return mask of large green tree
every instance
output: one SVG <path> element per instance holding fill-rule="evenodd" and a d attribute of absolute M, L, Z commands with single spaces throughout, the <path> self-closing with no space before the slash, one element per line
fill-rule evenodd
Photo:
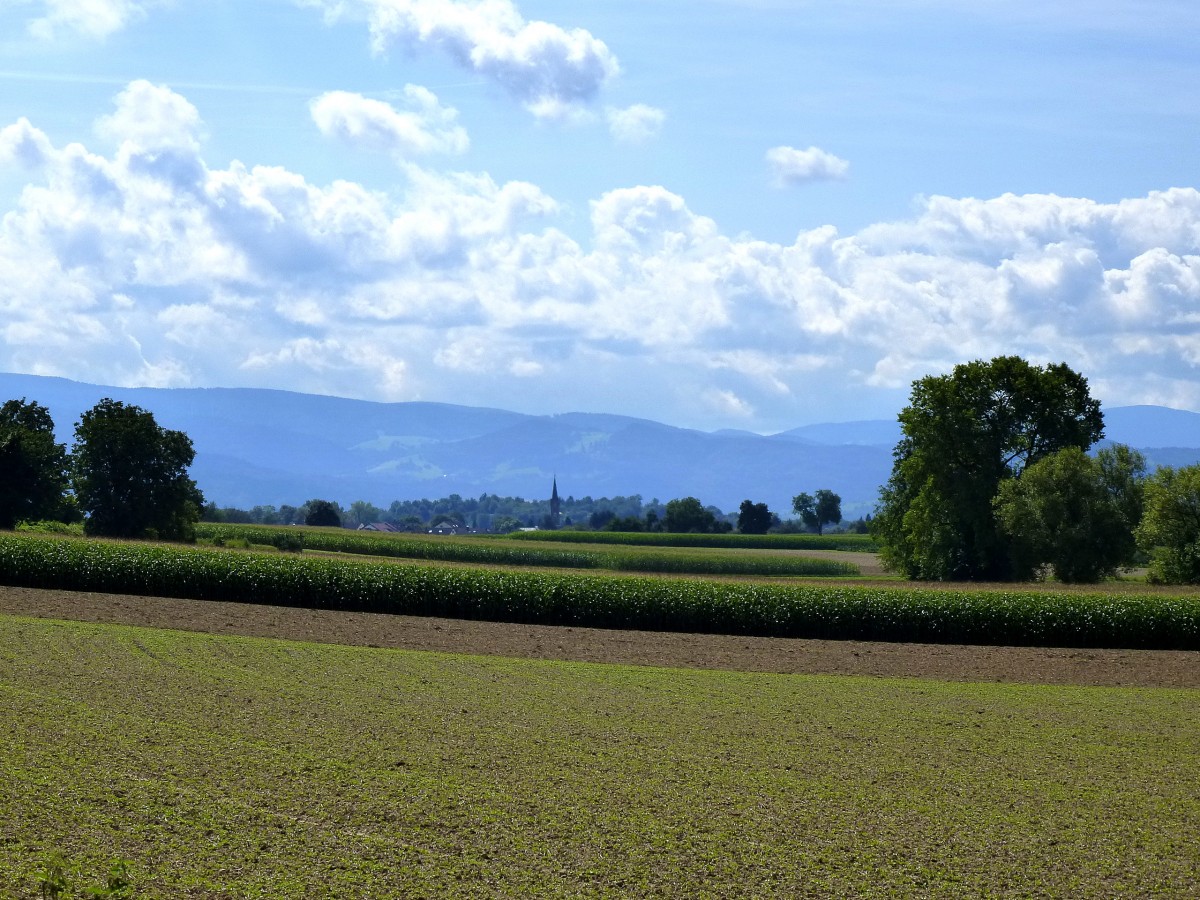
<path fill-rule="evenodd" d="M 85 531 L 90 534 L 119 537 L 154 537 L 171 540 L 192 540 L 204 498 L 187 472 L 195 457 L 192 442 L 184 432 L 161 428 L 149 411 L 106 398 L 82 415 L 76 427 L 71 480 L 80 506 L 86 515 Z"/>
<path fill-rule="evenodd" d="M 828 489 L 818 489 L 815 496 L 815 515 L 817 531 L 820 535 L 825 525 L 838 523 L 842 520 L 841 507 L 841 499 L 839 495 Z"/>
<path fill-rule="evenodd" d="M 305 505 L 306 512 L 304 518 L 304 525 L 319 527 L 340 527 L 342 523 L 342 515 L 339 507 L 335 502 L 322 499 L 311 499 Z"/>
<path fill-rule="evenodd" d="M 1151 556 L 1148 578 L 1154 582 L 1185 584 L 1200 584 L 1200 464 L 1180 468 L 1161 467 L 1147 480 L 1145 492 L 1145 509 L 1137 534 L 1140 547 Z"/>
<path fill-rule="evenodd" d="M 825 524 L 836 524 L 842 520 L 840 495 L 828 489 L 819 489 L 815 495 L 803 492 L 793 497 L 793 512 L 799 517 L 806 527 L 814 529 L 818 534 L 822 533 Z"/>
<path fill-rule="evenodd" d="M 712 511 L 705 508 L 696 497 L 686 497 L 669 501 L 666 505 L 662 529 L 668 532 L 687 533 L 710 533 L 724 530 Z"/>
<path fill-rule="evenodd" d="M 765 502 L 756 503 L 748 499 L 740 504 L 737 526 L 737 530 L 744 534 L 766 534 L 777 520 Z"/>
<path fill-rule="evenodd" d="M 805 491 L 793 497 L 792 509 L 794 514 L 798 516 L 807 528 L 817 528 L 815 498 Z"/>
<path fill-rule="evenodd" d="M 1026 468 L 1021 477 L 1002 481 L 994 504 L 1000 529 L 1008 541 L 1013 577 L 1025 579 L 1038 575 L 1047 566 L 1058 580 L 1065 582 L 1096 582 L 1134 564 L 1137 552 L 1134 532 L 1142 516 L 1145 459 L 1139 452 L 1117 444 L 1090 457 L 1077 447 L 1069 447 L 1045 457 Z"/>
<path fill-rule="evenodd" d="M 913 384 L 910 403 L 899 416 L 903 436 L 895 449 L 892 476 L 884 487 L 872 529 L 881 544 L 881 557 L 887 566 L 911 578 L 930 580 L 971 579 L 1007 580 L 1014 575 L 1008 542 L 999 529 L 992 503 L 1002 483 L 1049 454 L 1070 446 L 1086 450 L 1103 435 L 1103 418 L 1098 401 L 1091 398 L 1086 379 L 1063 363 L 1039 367 L 1012 356 L 958 365 L 950 375 L 924 377 Z"/>
<path fill-rule="evenodd" d="M 19 521 L 54 517 L 61 509 L 67 485 L 67 458 L 65 445 L 55 442 L 54 425 L 48 409 L 36 403 L 23 400 L 9 400 L 0 407 L 0 528 L 12 529 Z"/>
<path fill-rule="evenodd" d="M 365 500 L 357 500 L 352 503 L 346 515 L 346 523 L 348 527 L 356 528 L 384 521 L 385 511 Z"/>

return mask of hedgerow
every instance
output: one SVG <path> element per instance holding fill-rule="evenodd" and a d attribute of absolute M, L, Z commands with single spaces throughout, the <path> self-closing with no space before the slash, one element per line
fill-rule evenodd
<path fill-rule="evenodd" d="M 15 585 L 270 604 L 294 607 L 436 616 L 510 622 L 811 638 L 1047 646 L 1200 649 L 1200 598 L 1013 591 L 944 591 L 826 585 L 789 586 L 386 564 L 166 546 L 112 543 L 36 536 L 0 535 L 0 582 Z"/>

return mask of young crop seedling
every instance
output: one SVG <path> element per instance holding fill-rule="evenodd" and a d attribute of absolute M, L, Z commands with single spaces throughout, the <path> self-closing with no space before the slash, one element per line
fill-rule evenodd
<path fill-rule="evenodd" d="M 82 894 L 76 894 L 72 880 L 79 878 L 78 866 L 70 866 L 61 850 L 48 856 L 39 884 L 40 900 L 65 900 L 78 896 L 91 900 L 125 900 L 132 897 L 132 884 L 128 871 L 128 863 L 121 858 L 111 864 L 102 885 L 83 888 Z"/>

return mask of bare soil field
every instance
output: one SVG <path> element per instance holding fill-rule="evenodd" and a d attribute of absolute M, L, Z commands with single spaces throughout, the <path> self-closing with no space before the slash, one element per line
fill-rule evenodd
<path fill-rule="evenodd" d="M 926 678 L 950 681 L 983 681 L 1072 685 L 1200 688 L 1200 652 L 1030 648 L 805 640 L 523 625 L 405 616 L 296 609 L 272 606 L 21 588 L 0 586 L 0 613 L 80 621 L 336 644 L 557 660 L 756 672 Z"/>

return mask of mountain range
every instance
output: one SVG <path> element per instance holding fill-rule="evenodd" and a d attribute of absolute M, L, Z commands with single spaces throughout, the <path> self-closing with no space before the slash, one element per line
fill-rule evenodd
<path fill-rule="evenodd" d="M 394 500 L 494 494 L 544 499 L 556 478 L 561 495 L 598 497 L 640 494 L 645 500 L 693 496 L 727 511 L 749 498 L 787 515 L 794 494 L 828 487 L 841 495 L 847 519 L 870 512 L 891 469 L 891 451 L 901 434 L 896 420 L 870 420 L 806 425 L 773 435 L 728 430 L 704 432 L 626 416 L 586 413 L 535 416 L 503 410 L 423 402 L 383 403 L 264 389 L 123 388 L 85 384 L 58 378 L 0 373 L 0 400 L 26 398 L 49 408 L 60 440 L 70 445 L 78 416 L 105 396 L 150 410 L 160 425 L 188 433 L 197 452 L 191 472 L 207 499 L 221 506 L 296 505 L 316 496 L 345 504 L 361 499 L 385 507 Z M 1153 465 L 1184 465 L 1200 461 L 1200 413 L 1150 406 L 1106 408 L 1106 439 L 1140 448 Z"/>

